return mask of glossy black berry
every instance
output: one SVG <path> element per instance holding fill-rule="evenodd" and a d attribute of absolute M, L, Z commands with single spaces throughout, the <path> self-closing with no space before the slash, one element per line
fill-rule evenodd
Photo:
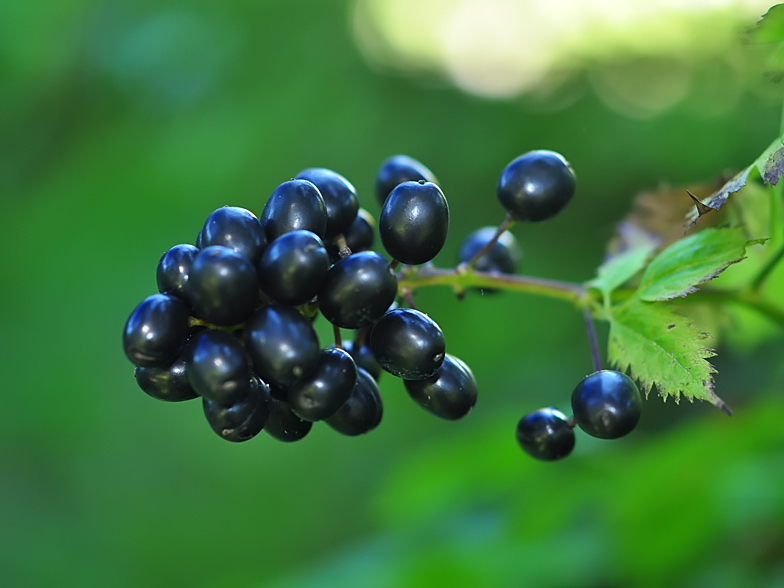
<path fill-rule="evenodd" d="M 267 244 L 266 238 L 261 223 L 253 213 L 244 208 L 225 206 L 214 211 L 207 219 L 201 232 L 201 243 L 202 248 L 215 245 L 225 246 L 248 258 L 253 265 L 257 264 Z"/>
<path fill-rule="evenodd" d="M 247 258 L 231 249 L 221 246 L 210 246 L 202 250 L 193 262 L 186 288 L 187 295 L 197 316 L 214 325 L 229 326 L 244 322 L 256 305 L 258 298 L 258 278 L 255 268 Z"/>
<path fill-rule="evenodd" d="M 264 427 L 264 431 L 277 440 L 285 442 L 294 442 L 302 439 L 309 433 L 313 426 L 313 422 L 301 419 L 293 412 L 289 403 L 273 397 L 271 400 L 271 405 L 270 414 Z"/>
<path fill-rule="evenodd" d="M 631 378 L 620 372 L 609 370 L 602 370 L 593 373 L 582 380 L 573 391 L 571 403 L 577 425 L 591 436 L 604 439 L 612 439 L 624 436 L 632 431 L 640 419 L 642 407 L 641 395 L 637 386 Z"/>
<path fill-rule="evenodd" d="M 185 355 L 188 380 L 195 391 L 204 398 L 221 405 L 229 406 L 247 394 L 251 373 L 244 347 L 238 338 L 226 331 L 209 329 L 196 335 L 188 342 Z"/>
<path fill-rule="evenodd" d="M 397 294 L 397 278 L 386 259 L 375 252 L 367 251 L 353 254 L 335 264 L 327 273 L 318 296 L 320 310 L 326 319 L 333 324 L 345 329 L 359 329 L 370 325 L 384 314 L 393 302 Z"/>
<path fill-rule="evenodd" d="M 420 311 L 408 308 L 398 308 L 383 315 L 375 324 L 370 335 L 370 347 L 375 357 L 384 370 L 406 380 L 420 380 L 432 377 L 443 363 L 445 356 L 445 339 L 442 331 L 436 322 Z"/>
<path fill-rule="evenodd" d="M 274 300 L 283 304 L 296 306 L 309 301 L 317 295 L 329 268 L 329 257 L 320 237 L 309 231 L 298 230 L 281 235 L 268 246 L 262 257 L 258 267 L 259 281 L 264 292 Z"/>
<path fill-rule="evenodd" d="M 131 362 L 140 367 L 158 367 L 170 365 L 187 339 L 189 326 L 189 314 L 183 302 L 176 297 L 166 294 L 155 294 L 147 298 L 136 307 L 126 322 L 123 334 L 123 347 L 126 355 Z"/>
<path fill-rule="evenodd" d="M 435 183 L 421 182 L 405 182 L 397 186 L 386 199 L 379 218 L 379 235 L 385 250 L 395 259 L 405 264 L 416 265 L 432 260 L 445 244 L 449 226 L 449 210 L 446 198 Z"/>
<path fill-rule="evenodd" d="M 268 388 L 258 377 L 252 374 L 247 387 L 247 393 L 229 406 L 224 406 L 204 398 L 203 403 L 204 414 L 214 432 L 224 439 L 233 442 L 241 442 L 249 440 L 258 434 L 264 427 L 269 417 L 271 400 Z"/>
<path fill-rule="evenodd" d="M 327 348 L 320 351 L 317 365 L 311 374 L 292 383 L 288 391 L 288 401 L 294 413 L 304 420 L 317 421 L 325 419 L 331 416 L 349 399 L 357 383 L 357 370 L 356 365 L 351 357 L 346 351 L 336 348 Z"/>
<path fill-rule="evenodd" d="M 356 218 L 359 207 L 359 201 L 353 185 L 343 176 L 331 170 L 323 168 L 309 168 L 296 175 L 297 179 L 303 179 L 309 181 L 315 185 L 323 197 L 327 213 L 327 224 L 325 238 L 329 239 L 339 234 L 344 233 Z"/>
<path fill-rule="evenodd" d="M 534 222 L 546 220 L 560 212 L 573 196 L 576 188 L 576 176 L 570 165 L 562 155 L 545 149 L 527 153 L 510 162 L 502 172 L 497 187 L 497 195 L 502 205 L 513 218 L 517 220 Z"/>
<path fill-rule="evenodd" d="M 377 384 L 373 377 L 362 368 L 358 368 L 357 383 L 350 397 L 338 410 L 335 414 L 325 420 L 328 425 L 335 430 L 347 436 L 355 436 L 364 434 L 374 429 L 380 424 L 383 413 L 383 407 L 380 392 Z"/>
<path fill-rule="evenodd" d="M 374 240 L 376 223 L 371 214 L 366 209 L 360 209 L 354 221 L 343 234 L 346 246 L 351 253 L 370 250 L 372 248 Z M 337 242 L 334 240 L 325 244 L 332 264 L 336 263 L 341 259 L 340 248 Z"/>
<path fill-rule="evenodd" d="M 322 196 L 316 185 L 306 180 L 294 179 L 283 183 L 274 190 L 265 205 L 260 219 L 268 242 L 272 242 L 281 235 L 296 230 L 307 230 L 316 234 L 321 238 L 325 237 L 327 224 L 327 210 Z"/>
<path fill-rule="evenodd" d="M 281 385 L 287 385 L 300 378 L 308 376 L 316 367 L 319 357 L 319 343 L 318 338 L 309 320 L 304 317 L 294 308 L 280 305 L 272 305 L 260 309 L 249 318 L 245 326 L 244 333 L 245 348 L 251 358 L 254 370 L 264 381 Z"/>
<path fill-rule="evenodd" d="M 447 354 L 441 367 L 432 377 L 422 380 L 404 380 L 404 385 L 411 398 L 428 411 L 435 415 L 448 420 L 457 420 L 469 414 L 477 402 L 477 384 L 472 372 L 465 363 L 453 356 Z"/>
<path fill-rule="evenodd" d="M 433 173 L 425 166 L 420 162 L 406 155 L 397 155 L 391 157 L 384 161 L 377 174 L 375 185 L 376 195 L 380 205 L 383 205 L 388 195 L 400 184 L 407 181 L 418 181 L 422 180 L 436 184 L 438 183 Z"/>
<path fill-rule="evenodd" d="M 171 365 L 163 367 L 137 367 L 134 372 L 135 379 L 140 388 L 151 397 L 161 400 L 172 402 L 178 402 L 197 398 L 198 394 L 193 390 L 187 378 L 185 358 L 177 358 Z"/>
<path fill-rule="evenodd" d="M 193 261 L 200 251 L 194 245 L 181 244 L 173 247 L 166 252 L 159 261 L 156 274 L 157 284 L 159 292 L 174 295 L 188 303 L 185 289 Z"/>
<path fill-rule="evenodd" d="M 474 266 L 475 271 L 488 272 L 495 272 L 509 274 L 515 273 L 517 264 L 520 258 L 520 250 L 514 235 L 508 231 L 504 231 L 496 242 L 483 256 L 479 258 Z M 491 226 L 478 229 L 467 236 L 462 245 L 459 254 L 459 262 L 469 262 L 495 235 L 497 228 Z"/>
<path fill-rule="evenodd" d="M 569 455 L 575 446 L 575 436 L 573 428 L 569 426 L 566 416 L 561 412 L 551 407 L 535 411 L 524 416 L 519 422 L 516 429 L 517 441 L 526 453 L 537 459 L 545 461 L 553 461 L 561 459 Z"/>

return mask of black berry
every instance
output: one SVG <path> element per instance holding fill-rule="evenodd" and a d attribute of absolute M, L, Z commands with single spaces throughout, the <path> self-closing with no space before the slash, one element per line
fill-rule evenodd
<path fill-rule="evenodd" d="M 136 307 L 126 322 L 123 334 L 123 347 L 126 355 L 131 362 L 140 367 L 158 367 L 170 365 L 180 349 L 187 340 L 189 324 L 189 315 L 183 302 L 176 297 L 166 294 L 155 294 L 147 298 Z"/>
<path fill-rule="evenodd" d="M 325 419 L 331 416 L 349 399 L 357 383 L 357 370 L 356 365 L 351 357 L 346 351 L 336 348 L 327 348 L 320 351 L 317 365 L 310 375 L 296 381 L 288 389 L 288 401 L 294 413 L 304 420 L 317 421 Z"/>
<path fill-rule="evenodd" d="M 438 183 L 433 173 L 425 166 L 420 162 L 406 155 L 397 155 L 391 157 L 384 161 L 377 174 L 375 185 L 376 195 L 380 205 L 383 205 L 388 195 L 400 184 L 407 181 L 418 181 L 422 180 L 436 184 Z"/>
<path fill-rule="evenodd" d="M 296 175 L 297 179 L 303 179 L 311 182 L 317 187 L 323 198 L 327 214 L 327 223 L 325 238 L 329 239 L 339 234 L 344 233 L 356 218 L 359 207 L 359 201 L 353 185 L 343 176 L 331 170 L 323 168 L 309 168 Z"/>
<path fill-rule="evenodd" d="M 449 420 L 457 420 L 469 414 L 477 402 L 477 384 L 472 372 L 465 363 L 453 356 L 447 354 L 441 367 L 432 377 L 422 380 L 404 380 L 405 387 L 410 396 L 421 406 L 436 416 Z"/>
<path fill-rule="evenodd" d="M 573 391 L 571 401 L 576 423 L 589 435 L 604 439 L 615 439 L 626 435 L 634 429 L 640 419 L 642 407 L 642 399 L 638 388 L 632 379 L 620 372 L 609 370 L 602 370 L 593 373 L 582 380 Z"/>
<path fill-rule="evenodd" d="M 378 363 L 387 371 L 406 380 L 420 380 L 433 376 L 443 363 L 445 355 L 445 339 L 442 331 L 436 322 L 420 311 L 408 308 L 399 308 L 386 313 L 376 322 L 370 335 L 370 347 Z"/>
<path fill-rule="evenodd" d="M 264 292 L 274 300 L 283 304 L 296 306 L 309 301 L 316 296 L 329 269 L 329 256 L 320 238 L 310 231 L 298 230 L 282 235 L 273 241 L 264 252 L 258 267 L 259 281 Z"/>
<path fill-rule="evenodd" d="M 576 177 L 570 165 L 563 156 L 552 151 L 540 150 L 527 153 L 510 162 L 503 171 L 497 184 L 497 196 L 502 205 L 515 220 L 538 222 L 551 218 L 563 209 L 573 196 L 576 188 Z"/>
<path fill-rule="evenodd" d="M 349 398 L 338 410 L 335 414 L 325 420 L 328 425 L 335 430 L 347 436 L 355 436 L 364 434 L 374 429 L 380 424 L 383 413 L 383 407 L 380 392 L 377 384 L 373 377 L 364 369 L 358 368 L 357 382 L 353 392 Z"/>
<path fill-rule="evenodd" d="M 566 416 L 561 412 L 551 407 L 535 411 L 524 416 L 519 422 L 516 429 L 517 440 L 525 452 L 537 459 L 545 461 L 552 461 L 562 459 L 571 453 L 575 445 L 575 436 L 573 428 L 569 426 Z"/>
<path fill-rule="evenodd" d="M 265 205 L 260 219 L 268 242 L 272 242 L 282 234 L 297 230 L 307 230 L 316 234 L 321 238 L 325 237 L 327 224 L 327 212 L 323 197 L 316 186 L 308 180 L 294 179 L 283 183 L 274 190 Z"/>
<path fill-rule="evenodd" d="M 201 232 L 201 248 L 216 245 L 225 246 L 248 258 L 253 264 L 257 264 L 267 244 L 266 238 L 261 223 L 253 213 L 244 208 L 225 206 L 214 211 L 207 219 Z"/>

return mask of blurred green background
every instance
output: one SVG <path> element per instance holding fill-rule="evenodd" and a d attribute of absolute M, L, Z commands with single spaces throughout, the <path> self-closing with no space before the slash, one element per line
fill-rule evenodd
<path fill-rule="evenodd" d="M 449 351 L 470 364 L 481 387 L 477 408 L 463 422 L 442 422 L 416 406 L 393 376 L 380 379 L 386 410 L 381 427 L 363 438 L 344 438 L 322 425 L 300 443 L 283 445 L 265 435 L 240 445 L 223 442 L 205 424 L 199 402 L 172 405 L 153 400 L 138 389 L 119 339 L 130 310 L 155 289 L 155 264 L 171 245 L 192 242 L 209 212 L 227 203 L 260 212 L 271 190 L 307 166 L 331 167 L 354 182 L 364 206 L 378 215 L 372 181 L 383 158 L 401 152 L 420 159 L 437 174 L 451 207 L 450 237 L 436 264 L 453 266 L 462 238 L 472 230 L 504 219 L 493 190 L 505 164 L 535 147 L 560 151 L 579 174 L 578 194 L 566 212 L 546 224 L 514 227 L 524 252 L 522 273 L 580 282 L 591 278 L 616 223 L 629 210 L 634 193 L 660 185 L 705 181 L 748 165 L 779 133 L 782 88 L 765 77 L 767 49 L 742 44 L 741 36 L 768 8 L 758 2 L 648 2 L 638 15 L 629 3 L 593 3 L 592 13 L 580 2 L 288 1 L 0 0 L 0 238 L 2 246 L 0 369 L 5 400 L 0 415 L 0 584 L 7 586 L 129 586 L 255 587 L 576 586 L 784 586 L 784 368 L 780 334 L 750 350 L 719 341 L 717 391 L 736 411 L 731 419 L 709 405 L 647 400 L 639 430 L 612 444 L 580 435 L 570 459 L 555 464 L 537 463 L 517 448 L 513 428 L 524 413 L 548 404 L 567 411 L 571 389 L 592 369 L 582 319 L 563 302 L 512 294 L 454 296 L 447 290 L 422 290 L 416 303 L 443 326 Z"/>

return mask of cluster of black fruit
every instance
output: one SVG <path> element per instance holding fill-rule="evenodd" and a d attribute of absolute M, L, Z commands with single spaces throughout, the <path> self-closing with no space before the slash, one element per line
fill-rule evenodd
<path fill-rule="evenodd" d="M 278 186 L 269 198 L 260 217 L 241 207 L 220 207 L 208 217 L 194 245 L 175 245 L 163 255 L 156 270 L 159 293 L 146 298 L 130 315 L 122 338 L 126 355 L 136 365 L 135 376 L 140 387 L 154 398 L 175 401 L 201 397 L 207 421 L 218 435 L 233 442 L 249 440 L 262 430 L 285 442 L 304 438 L 316 421 L 323 421 L 344 435 L 359 435 L 374 429 L 382 418 L 382 402 L 377 383 L 383 369 L 403 379 L 408 393 L 427 410 L 446 419 L 458 419 L 470 412 L 476 402 L 477 388 L 473 374 L 461 360 L 446 353 L 444 333 L 432 319 L 414 308 L 398 308 L 397 266 L 422 264 L 431 260 L 445 244 L 449 222 L 448 203 L 429 170 L 410 158 L 400 156 L 387 159 L 377 176 L 376 190 L 383 207 L 377 228 L 391 262 L 372 250 L 375 221 L 360 207 L 355 189 L 343 176 L 324 168 L 310 168 Z M 322 348 L 311 323 L 320 314 L 334 326 L 335 345 Z M 343 344 L 341 329 L 355 330 L 354 339 Z"/>
<path fill-rule="evenodd" d="M 281 441 L 301 440 L 318 420 L 346 435 L 363 435 L 380 424 L 383 404 L 377 382 L 383 370 L 403 379 L 408 395 L 431 413 L 451 421 L 469 414 L 477 400 L 477 385 L 471 370 L 459 359 L 446 353 L 443 331 L 431 318 L 412 307 L 398 307 L 397 266 L 427 264 L 444 247 L 449 225 L 449 206 L 430 169 L 407 156 L 395 156 L 384 162 L 376 178 L 376 193 L 382 208 L 377 231 L 391 262 L 372 250 L 375 230 L 373 217 L 362 208 L 352 184 L 336 172 L 321 168 L 310 168 L 274 189 L 259 218 L 245 208 L 225 207 L 215 210 L 207 219 L 194 245 L 175 245 L 163 255 L 156 270 L 159 293 L 146 298 L 130 315 L 123 334 L 124 353 L 136 366 L 136 383 L 152 397 L 176 402 L 201 396 L 207 421 L 220 437 L 235 442 L 248 440 L 263 430 Z M 552 407 L 524 416 L 517 428 L 518 441 L 529 454 L 544 460 L 560 459 L 572 452 L 576 424 L 594 436 L 610 438 L 628 434 L 640 416 L 640 396 L 634 383 L 622 373 L 600 370 L 583 380 L 572 395 L 574 417 L 568 419 Z M 572 199 L 576 184 L 574 172 L 562 155 L 549 151 L 533 151 L 517 158 L 504 169 L 497 186 L 498 198 L 508 213 L 507 220 L 537 222 L 553 217 Z M 514 237 L 502 227 L 481 228 L 464 240 L 459 261 L 477 271 L 514 274 L 519 253 Z M 311 324 L 320 314 L 334 326 L 335 344 L 322 348 Z M 354 336 L 344 344 L 341 329 L 354 330 Z"/>

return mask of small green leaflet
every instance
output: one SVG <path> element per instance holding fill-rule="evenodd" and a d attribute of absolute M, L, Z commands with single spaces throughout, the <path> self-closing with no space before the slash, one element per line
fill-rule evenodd
<path fill-rule="evenodd" d="M 648 301 L 669 300 L 678 297 L 683 297 L 697 290 L 696 286 L 714 278 L 729 266 L 744 259 L 747 246 L 764 240 L 748 241 L 741 228 L 729 228 L 719 229 L 711 228 L 691 235 L 672 244 L 651 261 L 644 274 L 635 295 L 639 299 Z"/>
<path fill-rule="evenodd" d="M 641 389 L 647 396 L 654 386 L 663 400 L 672 396 L 677 404 L 682 394 L 690 401 L 695 399 L 706 400 L 731 415 L 730 410 L 714 392 L 713 375 L 716 369 L 706 360 L 716 354 L 703 344 L 706 335 L 687 319 L 674 313 L 665 305 L 635 300 L 614 309 L 609 317 L 610 327 L 608 350 L 610 363 L 622 372 L 631 368 L 631 375 L 641 384 Z"/>
<path fill-rule="evenodd" d="M 597 277 L 585 284 L 601 291 L 607 302 L 613 290 L 626 283 L 643 268 L 655 249 L 654 243 L 648 243 L 611 257 L 600 266 L 597 271 Z"/>

